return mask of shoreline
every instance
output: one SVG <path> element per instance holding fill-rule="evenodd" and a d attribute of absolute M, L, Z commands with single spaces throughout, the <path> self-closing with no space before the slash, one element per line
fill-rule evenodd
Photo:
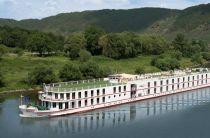
<path fill-rule="evenodd" d="M 42 89 L 37 88 L 33 89 L 34 88 L 30 88 L 28 89 L 24 89 L 12 90 L 4 91 L 0 92 L 0 95 L 10 94 L 14 94 L 24 92 L 37 92 L 41 90 Z"/>

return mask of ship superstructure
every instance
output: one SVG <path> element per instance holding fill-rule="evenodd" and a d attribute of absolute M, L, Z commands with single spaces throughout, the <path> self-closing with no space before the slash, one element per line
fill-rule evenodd
<path fill-rule="evenodd" d="M 152 73 L 141 75 L 121 74 L 117 74 L 111 75 L 107 78 L 102 78 L 98 79 L 77 81 L 65 82 L 49 84 L 43 86 L 43 91 L 39 91 L 39 99 L 43 108 L 39 108 L 38 106 L 24 105 L 20 105 L 21 115 L 23 117 L 38 117 L 55 116 L 78 113 L 96 109 L 101 108 L 113 106 L 146 99 L 151 98 L 173 94 L 190 90 L 197 89 L 210 86 L 210 72 L 205 68 L 200 68 L 198 69 L 191 69 L 162 72 Z"/>

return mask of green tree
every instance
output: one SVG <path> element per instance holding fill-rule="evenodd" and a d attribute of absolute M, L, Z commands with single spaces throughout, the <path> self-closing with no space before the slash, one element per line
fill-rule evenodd
<path fill-rule="evenodd" d="M 52 68 L 51 68 L 44 66 L 40 66 L 35 68 L 34 69 L 34 70 L 28 74 L 28 83 L 31 84 L 42 85 L 44 83 L 49 83 L 56 82 L 57 80 L 57 78 Z"/>
<path fill-rule="evenodd" d="M 210 53 L 208 52 L 204 52 L 203 51 L 202 56 L 205 60 L 210 61 Z"/>
<path fill-rule="evenodd" d="M 70 64 L 67 64 L 61 69 L 59 74 L 60 78 L 64 81 L 77 80 L 81 79 L 82 78 L 82 74 L 78 65 L 72 63 L 68 63 Z"/>
<path fill-rule="evenodd" d="M 202 65 L 204 61 L 203 62 L 203 58 L 201 54 L 199 53 L 197 53 L 193 55 L 191 59 L 192 62 Z"/>
<path fill-rule="evenodd" d="M 99 65 L 92 61 L 88 61 L 90 62 L 86 62 L 81 65 L 80 68 L 84 78 L 89 79 L 94 78 L 98 78 L 102 76 L 101 73 L 102 75 L 102 71 L 100 69 Z"/>
<path fill-rule="evenodd" d="M 86 28 L 85 33 L 84 31 L 85 38 L 87 42 L 86 49 L 91 52 L 92 55 L 100 55 L 102 52 L 102 47 L 98 44 L 99 40 L 100 37 L 104 34 L 105 34 L 104 30 L 98 27 L 94 26 L 88 26 L 90 27 Z"/>
<path fill-rule="evenodd" d="M 0 71 L 0 87 L 3 87 L 4 85 L 4 80 L 3 75 Z"/>
<path fill-rule="evenodd" d="M 85 62 L 89 60 L 90 60 L 91 56 L 92 56 L 91 53 L 86 50 L 80 50 L 79 55 L 79 59 L 81 62 Z"/>
<path fill-rule="evenodd" d="M 29 38 L 27 42 L 27 46 L 28 50 L 30 50 L 32 52 L 38 52 L 40 56 L 43 56 L 43 54 L 48 54 L 53 51 L 53 49 L 55 46 L 55 44 L 51 38 L 45 34 L 37 32 L 33 34 L 29 37 Z"/>
<path fill-rule="evenodd" d="M 1 44 L 0 45 L 0 59 L 1 59 L 3 55 L 9 52 L 9 50 L 5 45 Z"/>
<path fill-rule="evenodd" d="M 83 35 L 81 34 L 72 34 L 74 35 L 70 35 L 65 42 L 64 49 L 64 50 L 68 55 L 70 58 L 75 59 L 79 57 L 80 50 L 85 48 L 86 44 L 86 41 Z"/>
<path fill-rule="evenodd" d="M 138 67 L 137 69 L 136 67 L 135 73 L 138 74 L 144 74 L 145 72 L 145 68 L 143 67 Z"/>

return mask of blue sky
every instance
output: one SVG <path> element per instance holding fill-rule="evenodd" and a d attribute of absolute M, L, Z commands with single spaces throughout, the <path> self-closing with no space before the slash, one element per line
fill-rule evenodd
<path fill-rule="evenodd" d="M 58 14 L 59 13 L 69 12 L 80 11 L 88 10 L 109 9 L 127 9 L 131 8 L 150 7 L 160 7 L 178 9 L 183 9 L 190 6 L 201 4 L 210 3 L 210 0 L 0 0 L 0 18 L 10 18 L 19 20 L 23 19 L 34 18 L 40 18 L 38 19 L 45 17 Z"/>

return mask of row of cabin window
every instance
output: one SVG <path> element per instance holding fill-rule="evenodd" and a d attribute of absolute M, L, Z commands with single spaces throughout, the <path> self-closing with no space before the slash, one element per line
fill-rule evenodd
<path fill-rule="evenodd" d="M 177 84 L 177 89 L 180 89 L 180 84 Z M 163 92 L 163 87 L 160 87 L 160 92 Z M 182 86 L 183 89 L 185 87 L 185 83 L 183 83 Z M 195 86 L 194 80 L 192 83 L 192 86 Z M 168 91 L 168 86 L 164 86 L 166 87 L 166 91 Z M 187 84 L 189 85 L 187 85 L 189 88 L 190 84 L 189 81 Z M 174 85 L 172 85 L 172 90 L 174 90 Z M 154 88 L 154 93 L 156 93 L 156 88 Z M 150 94 L 150 89 L 148 89 L 148 94 Z M 201 84 L 203 84 L 204 83 L 202 79 Z M 205 83 L 207 83 L 207 79 L 206 78 Z M 197 81 L 197 84 L 199 84 L 199 81 Z"/>
<path fill-rule="evenodd" d="M 77 101 L 78 108 L 79 107 L 81 107 L 82 103 L 82 101 Z M 88 106 L 88 100 L 86 100 L 88 99 L 84 100 L 84 106 Z M 94 105 L 94 99 L 90 99 L 90 105 Z M 71 102 L 71 108 L 75 108 L 75 102 Z M 100 102 L 100 98 L 96 98 L 96 103 L 99 104 Z M 64 103 L 59 103 L 59 109 L 63 109 L 62 104 Z M 102 97 L 102 103 L 105 103 L 105 97 Z M 56 103 L 52 103 L 53 108 L 56 108 Z"/>
<path fill-rule="evenodd" d="M 117 92 L 116 88 L 117 89 L 116 87 L 113 87 L 113 92 L 116 93 Z M 121 90 L 121 86 L 118 87 L 118 88 L 118 92 L 123 92 Z M 126 86 L 123 86 L 124 93 L 126 90 Z"/>
<path fill-rule="evenodd" d="M 72 99 L 75 99 L 76 96 L 74 95 L 76 95 L 74 91 L 72 94 Z M 70 99 L 70 93 L 66 93 L 66 98 L 69 99 Z M 85 98 L 86 97 L 88 97 L 88 91 L 84 91 Z M 82 98 L 82 96 L 81 92 L 78 92 L 78 98 Z M 100 89 L 97 89 L 97 96 L 101 95 L 100 94 Z M 91 90 L 91 97 L 95 96 L 94 95 L 94 90 Z M 60 99 L 64 99 L 64 94 L 60 94 Z M 55 93 L 55 99 L 58 99 L 58 95 L 59 94 Z M 105 89 L 102 89 L 102 94 L 105 95 Z"/>
<path fill-rule="evenodd" d="M 157 86 L 157 82 L 155 80 L 154 82 L 154 86 Z M 163 85 L 163 80 L 161 80 L 160 83 L 160 85 Z M 182 78 L 183 81 L 181 82 L 185 82 L 185 77 Z M 166 80 L 166 84 L 169 84 L 169 80 Z M 197 75 L 197 80 L 199 80 L 199 75 Z M 192 77 L 194 82 L 195 79 L 195 76 Z M 177 79 L 179 84 L 180 81 L 180 78 Z M 150 82 L 148 82 L 148 87 L 150 87 Z M 190 77 L 188 77 L 188 81 L 190 81 Z M 174 79 L 172 79 L 172 83 L 174 83 Z M 202 74 L 201 77 L 203 79 L 204 79 L 203 76 Z M 207 79 L 207 75 L 206 73 L 206 78 L 205 79 Z"/>

